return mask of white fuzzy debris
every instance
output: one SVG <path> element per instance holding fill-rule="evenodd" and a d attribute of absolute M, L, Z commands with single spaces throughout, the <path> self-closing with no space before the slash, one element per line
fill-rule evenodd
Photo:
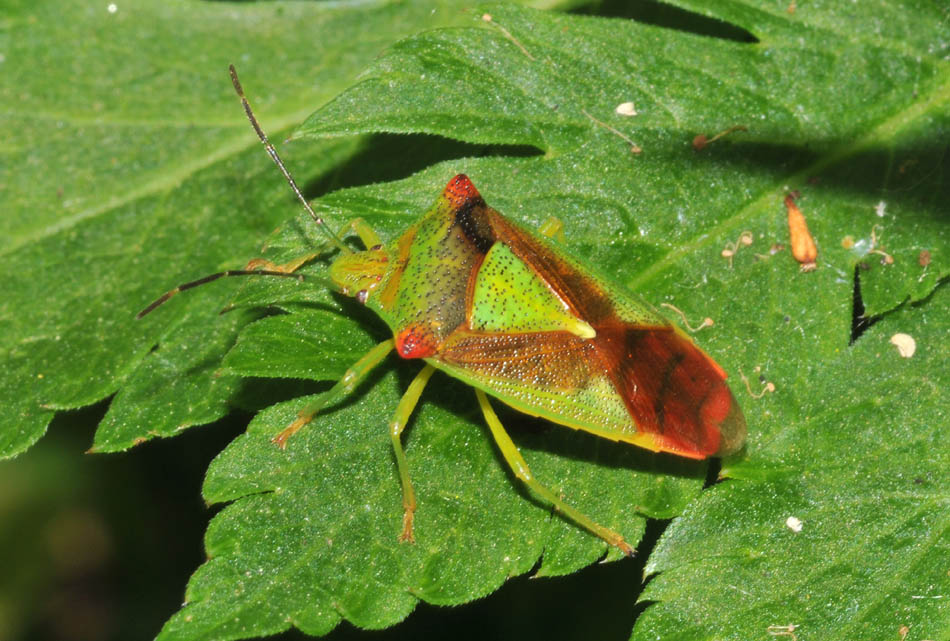
<path fill-rule="evenodd" d="M 875 212 L 878 217 L 885 217 L 886 202 L 882 200 L 875 206 Z"/>
<path fill-rule="evenodd" d="M 803 522 L 798 518 L 794 516 L 789 516 L 786 520 L 785 525 L 792 531 L 796 533 L 801 532 L 803 528 Z"/>
<path fill-rule="evenodd" d="M 637 115 L 637 111 L 635 110 L 635 106 L 633 102 L 625 102 L 618 105 L 615 109 L 615 113 L 622 116 L 633 116 Z"/>
<path fill-rule="evenodd" d="M 890 339 L 890 343 L 896 346 L 900 355 L 905 358 L 911 358 L 914 354 L 916 350 L 916 340 L 911 336 L 904 333 L 895 333 Z"/>
<path fill-rule="evenodd" d="M 107 7 L 107 11 L 111 14 L 115 14 L 116 13 L 118 9 L 116 4 L 114 3 L 110 3 Z"/>

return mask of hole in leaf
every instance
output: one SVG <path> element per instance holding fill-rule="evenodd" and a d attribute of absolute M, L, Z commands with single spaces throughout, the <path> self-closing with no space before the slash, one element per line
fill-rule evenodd
<path fill-rule="evenodd" d="M 755 36 L 744 28 L 718 19 L 708 17 L 673 6 L 650 0 L 642 0 L 638 2 L 631 2 L 627 0 L 603 0 L 592 2 L 576 12 L 583 14 L 624 18 L 651 25 L 698 35 L 751 44 L 760 42 Z"/>

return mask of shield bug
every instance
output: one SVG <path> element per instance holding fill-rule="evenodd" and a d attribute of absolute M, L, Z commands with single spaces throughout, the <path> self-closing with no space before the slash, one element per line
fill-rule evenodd
<path fill-rule="evenodd" d="M 489 396 L 522 412 L 608 439 L 695 459 L 732 454 L 742 447 L 746 432 L 745 418 L 725 381 L 726 373 L 681 331 L 645 302 L 614 286 L 546 239 L 560 229 L 548 224 L 537 234 L 522 227 L 488 206 L 467 176 L 460 174 L 451 179 L 432 207 L 403 233 L 384 245 L 363 221 L 349 225 L 367 249 L 354 252 L 330 231 L 312 210 L 255 119 L 232 67 L 232 81 L 255 131 L 311 216 L 341 252 L 328 268 L 332 287 L 374 310 L 394 333 L 359 359 L 317 403 L 301 409 L 295 421 L 272 440 L 281 447 L 322 409 L 343 400 L 393 349 L 401 357 L 426 362 L 397 405 L 389 429 L 403 491 L 404 517 L 400 540 L 412 541 L 416 500 L 400 435 L 435 368 L 472 386 L 493 437 L 511 470 L 537 495 L 579 525 L 630 555 L 633 551 L 621 535 L 593 521 L 539 482 L 530 470 L 490 405 Z M 141 317 L 180 291 L 229 275 L 269 275 L 304 278 L 294 272 L 315 255 L 309 254 L 283 266 L 256 259 L 245 269 L 213 274 L 171 290 L 143 310 Z"/>

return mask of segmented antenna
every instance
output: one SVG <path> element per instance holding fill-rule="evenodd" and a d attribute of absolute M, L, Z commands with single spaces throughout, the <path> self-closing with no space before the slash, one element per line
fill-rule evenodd
<path fill-rule="evenodd" d="M 233 65 L 228 66 L 233 85 L 241 101 L 248 119 L 271 158 L 275 163 L 309 214 L 334 245 L 349 254 L 354 251 L 346 246 L 337 235 L 330 230 L 322 219 L 314 211 L 301 192 L 292 176 L 286 168 L 276 150 L 269 140 L 259 124 L 245 95 Z M 180 292 L 206 284 L 224 277 L 241 276 L 271 276 L 295 278 L 303 282 L 304 276 L 298 273 L 269 270 L 228 270 L 214 273 L 180 285 L 167 292 L 155 300 L 137 314 L 136 319 L 142 318 Z M 307 277 L 313 279 L 312 275 Z"/>
<path fill-rule="evenodd" d="M 242 88 L 234 66 L 230 63 L 229 70 L 233 85 L 243 105 L 246 115 L 268 154 L 277 166 L 308 213 L 335 246 L 348 253 L 352 253 L 351 249 L 344 244 L 338 236 L 329 229 L 324 220 L 315 213 L 311 206 L 298 187 L 294 179 L 283 163 L 278 153 L 267 137 L 257 120 Z"/>
<path fill-rule="evenodd" d="M 136 315 L 136 319 L 140 319 L 155 309 L 180 292 L 226 277 L 237 276 L 274 276 L 295 278 L 301 281 L 305 280 L 302 274 L 286 272 L 282 272 L 267 270 L 227 270 L 205 276 L 196 280 L 182 284 L 170 290 L 151 303 Z"/>

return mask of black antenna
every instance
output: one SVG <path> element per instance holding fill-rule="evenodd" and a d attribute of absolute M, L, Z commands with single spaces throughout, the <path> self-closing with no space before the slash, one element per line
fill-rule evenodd
<path fill-rule="evenodd" d="M 312 218 L 335 245 L 346 253 L 353 253 L 326 225 L 322 218 L 318 217 L 299 189 L 294 179 L 284 165 L 276 150 L 267 137 L 257 120 L 244 93 L 233 65 L 228 65 L 232 82 L 251 124 L 268 153 L 288 182 L 296 195 Z M 180 292 L 206 284 L 225 277 L 240 276 L 271 276 L 295 278 L 304 281 L 304 275 L 295 273 L 271 270 L 245 270 L 227 270 L 211 274 L 190 282 L 179 285 L 156 299 L 136 315 L 137 320 L 142 318 Z"/>
<path fill-rule="evenodd" d="M 295 273 L 264 270 L 227 270 L 205 276 L 196 280 L 179 285 L 161 296 L 151 303 L 136 315 L 136 319 L 140 319 L 155 309 L 180 292 L 186 290 L 226 277 L 237 276 L 272 276 L 296 278 L 300 281 L 304 281 L 304 275 Z"/>
<path fill-rule="evenodd" d="M 344 244 L 338 236 L 329 229 L 323 219 L 316 214 L 298 187 L 294 179 L 283 163 L 279 155 L 259 124 L 245 95 L 237 75 L 234 65 L 230 63 L 229 70 L 233 85 L 241 101 L 248 119 L 271 158 L 280 170 L 298 198 L 308 213 L 332 242 L 335 246 L 348 253 L 352 253 L 351 249 Z"/>

